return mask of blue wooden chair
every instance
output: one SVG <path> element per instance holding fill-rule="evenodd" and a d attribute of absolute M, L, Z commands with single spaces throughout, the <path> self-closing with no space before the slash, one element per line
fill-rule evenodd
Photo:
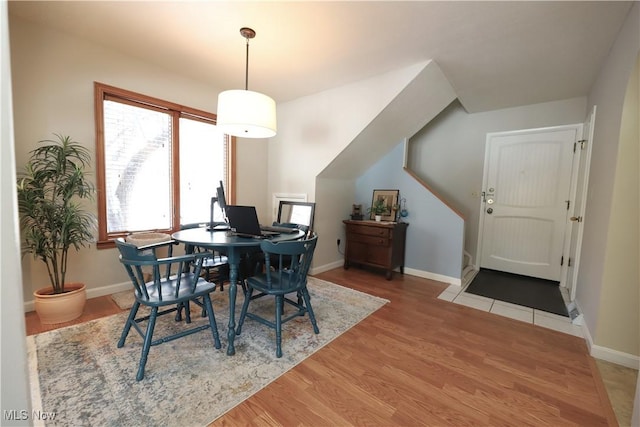
<path fill-rule="evenodd" d="M 282 357 L 282 324 L 296 317 L 308 314 L 315 334 L 319 334 L 319 331 L 310 301 L 310 297 L 307 288 L 307 276 L 312 260 L 317 241 L 317 235 L 313 234 L 310 238 L 303 240 L 276 242 L 266 240 L 261 243 L 261 248 L 264 253 L 265 266 L 264 271 L 258 271 L 252 276 L 246 279 L 247 290 L 238 323 L 236 334 L 240 335 L 246 316 L 276 330 L 276 357 Z M 275 296 L 275 320 L 267 319 L 247 310 L 252 301 L 267 296 Z M 284 311 L 285 303 L 294 307 L 296 311 L 285 316 Z M 295 301 L 286 296 L 293 293 L 301 296 L 301 300 Z M 272 263 L 273 256 L 277 259 L 277 263 Z"/>
<path fill-rule="evenodd" d="M 224 282 L 229 280 L 229 265 L 227 256 L 217 252 L 209 252 L 210 256 L 203 261 L 203 265 L 202 267 L 205 272 L 205 280 L 216 283 L 219 285 L 221 291 L 224 291 Z M 206 226 L 206 224 L 200 223 L 190 223 L 179 226 L 181 230 L 196 228 Z M 197 247 L 194 248 L 189 245 L 185 245 L 185 250 L 187 253 L 194 252 L 202 252 L 203 250 Z M 213 276 L 212 271 L 216 271 L 216 277 Z"/>
<path fill-rule="evenodd" d="M 144 340 L 136 379 L 140 382 L 143 378 L 150 347 L 208 329 L 212 332 L 215 348 L 220 350 L 221 346 L 210 295 L 215 289 L 215 285 L 200 277 L 203 261 L 211 254 L 203 253 L 157 258 L 154 250 L 139 248 L 119 237 L 115 242 L 120 254 L 120 259 L 133 283 L 135 300 L 117 345 L 118 349 L 123 347 L 132 326 Z M 191 301 L 203 307 L 209 320 L 208 324 L 190 328 L 165 337 L 154 339 L 153 335 L 156 322 L 159 316 L 178 311 L 184 306 L 188 306 Z M 150 266 L 152 270 L 152 280 L 145 283 L 142 266 Z M 151 311 L 149 315 L 136 318 L 140 305 L 148 306 Z M 146 332 L 139 326 L 140 322 L 147 322 Z M 191 323 L 188 315 L 185 323 Z"/>

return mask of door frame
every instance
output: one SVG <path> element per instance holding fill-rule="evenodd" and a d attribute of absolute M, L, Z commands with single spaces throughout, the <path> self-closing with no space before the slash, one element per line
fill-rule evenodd
<path fill-rule="evenodd" d="M 580 182 L 576 182 L 576 193 L 573 198 L 577 197 L 577 187 L 581 188 L 581 195 L 580 206 L 574 205 L 572 212 L 583 218 L 577 225 L 577 232 L 572 234 L 567 253 L 570 258 L 573 254 L 572 263 L 572 267 L 574 271 L 570 281 L 565 284 L 569 294 L 570 301 L 574 301 L 576 296 L 578 271 L 579 271 L 581 250 L 584 228 L 584 219 L 586 216 L 586 211 L 587 194 L 595 126 L 597 107 L 598 106 L 594 105 L 583 125 L 582 134 L 582 139 L 585 143 L 580 151 L 579 166 L 583 166 L 584 170 Z M 571 254 L 571 247 L 575 240 L 575 253 Z M 565 280 L 568 279 L 569 270 L 568 266 L 565 275 Z M 578 169 L 578 178 L 580 175 L 580 170 Z M 583 156 L 586 158 L 582 161 Z"/>
<path fill-rule="evenodd" d="M 476 252 L 476 270 L 480 270 L 480 261 L 482 258 L 482 251 L 484 232 L 484 217 L 485 201 L 484 196 L 488 182 L 489 145 L 491 139 L 498 136 L 515 136 L 535 132 L 549 132 L 566 130 L 568 129 L 575 130 L 576 139 L 580 139 L 583 134 L 583 123 L 575 124 L 536 128 L 524 129 L 511 131 L 491 132 L 486 134 L 485 147 L 485 155 L 483 167 L 482 194 L 479 201 L 479 219 L 478 238 Z M 573 156 L 570 187 L 570 204 L 573 206 L 578 185 L 586 186 L 588 182 L 588 166 L 583 177 L 583 182 L 578 183 L 578 168 L 581 153 L 576 148 L 576 155 Z M 572 223 L 567 219 L 564 229 L 563 252 L 567 260 L 561 265 L 560 282 L 560 287 L 566 287 L 568 256 L 571 239 L 577 237 L 572 235 Z M 576 263 L 579 256 L 579 251 L 576 251 Z M 570 211 L 567 211 L 567 217 Z M 578 264 L 573 264 L 577 267 Z"/>

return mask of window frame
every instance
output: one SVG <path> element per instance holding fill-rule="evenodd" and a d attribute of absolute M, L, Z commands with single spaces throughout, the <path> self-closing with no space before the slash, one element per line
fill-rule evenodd
<path fill-rule="evenodd" d="M 174 202 L 172 213 L 173 229 L 156 229 L 147 231 L 165 232 L 171 234 L 179 229 L 180 219 L 180 173 L 179 150 L 179 119 L 183 118 L 215 124 L 217 118 L 215 114 L 145 95 L 94 81 L 94 100 L 96 139 L 95 153 L 96 163 L 98 237 L 97 244 L 98 249 L 115 247 L 114 240 L 119 237 L 126 237 L 131 231 L 124 231 L 116 233 L 107 233 L 106 194 L 105 190 L 106 182 L 106 173 L 104 135 L 104 100 L 113 100 L 130 105 L 168 113 L 172 121 L 172 178 L 171 189 Z M 225 191 L 228 204 L 235 204 L 236 138 L 225 134 L 225 141 L 227 145 L 227 171 Z"/>

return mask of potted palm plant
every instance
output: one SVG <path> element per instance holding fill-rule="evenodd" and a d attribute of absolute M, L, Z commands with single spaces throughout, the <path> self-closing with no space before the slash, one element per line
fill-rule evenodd
<path fill-rule="evenodd" d="M 96 222 L 94 215 L 84 210 L 80 203 L 82 199 L 92 199 L 95 189 L 93 183 L 89 181 L 85 169 L 90 163 L 90 153 L 85 147 L 68 136 L 54 134 L 57 139 L 39 141 L 41 145 L 32 151 L 23 172 L 18 174 L 17 191 L 23 254 L 31 253 L 35 259 L 39 259 L 45 263 L 50 281 L 50 286 L 34 291 L 35 307 L 42 323 L 49 324 L 60 323 L 72 320 L 81 315 L 86 301 L 85 285 L 80 283 L 66 283 L 66 276 L 69 251 L 71 247 L 77 250 L 93 241 Z"/>

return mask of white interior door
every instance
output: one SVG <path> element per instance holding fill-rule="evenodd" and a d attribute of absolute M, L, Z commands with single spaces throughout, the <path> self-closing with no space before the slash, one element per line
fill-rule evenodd
<path fill-rule="evenodd" d="M 574 144 L 577 140 L 579 126 L 563 127 L 491 134 L 487 138 L 484 185 L 484 196 L 481 215 L 482 230 L 480 250 L 480 267 L 551 280 L 560 281 L 562 269 L 561 262 L 564 244 L 564 234 L 568 213 Z"/>
<path fill-rule="evenodd" d="M 577 281 L 577 273 L 579 265 L 583 231 L 583 226 L 586 204 L 586 199 L 592 144 L 596 113 L 596 106 L 594 106 L 589 117 L 583 126 L 583 134 L 581 144 L 579 144 L 580 151 L 575 153 L 580 154 L 575 199 L 570 214 L 573 220 L 571 223 L 571 237 L 569 247 L 569 258 L 567 262 L 567 270 L 566 287 L 568 288 L 570 300 L 573 301 L 575 297 Z"/>

